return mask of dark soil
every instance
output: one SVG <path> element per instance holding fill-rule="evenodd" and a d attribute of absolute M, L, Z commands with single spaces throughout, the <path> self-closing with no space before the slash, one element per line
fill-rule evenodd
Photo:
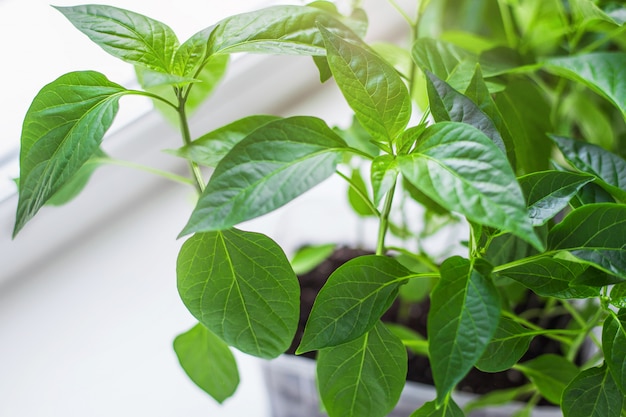
<path fill-rule="evenodd" d="M 312 271 L 299 277 L 301 288 L 301 312 L 299 326 L 293 344 L 287 353 L 293 354 L 301 339 L 308 316 L 316 296 L 330 274 L 342 264 L 355 257 L 372 253 L 367 251 L 344 248 L 339 248 L 325 261 Z M 496 373 L 485 373 L 474 368 L 457 386 L 458 390 L 479 394 L 483 394 L 492 391 L 521 386 L 528 382 L 522 374 L 514 370 Z M 408 327 L 426 337 L 427 333 L 427 314 L 429 307 L 429 299 L 411 306 L 408 315 L 403 314 L 403 319 L 399 319 L 397 302 L 385 314 L 382 319 L 386 322 L 398 323 Z M 433 385 L 433 380 L 428 358 L 408 352 L 409 358 L 407 380 Z M 544 337 L 535 337 L 522 361 L 526 361 L 546 353 L 560 353 L 560 347 L 558 343 Z M 560 316 L 541 323 L 544 328 L 565 328 L 570 317 Z M 524 304 L 519 306 L 520 310 L 531 308 L 541 307 L 542 303 L 540 298 L 529 292 L 529 297 Z M 302 356 L 314 358 L 315 352 L 310 352 Z"/>

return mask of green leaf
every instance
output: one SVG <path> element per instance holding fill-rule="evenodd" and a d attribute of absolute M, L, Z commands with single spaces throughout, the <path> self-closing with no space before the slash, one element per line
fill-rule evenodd
<path fill-rule="evenodd" d="M 347 146 L 321 119 L 301 116 L 272 121 L 255 130 L 235 146 L 219 163 L 181 235 L 197 232 L 226 229 L 239 223 L 265 214 L 287 203 L 333 174 L 344 150 Z"/>
<path fill-rule="evenodd" d="M 500 272 L 499 275 L 505 276 L 519 282 L 540 296 L 554 297 L 563 299 L 580 298 L 588 298 L 599 296 L 599 288 L 577 284 L 575 281 L 582 278 L 589 268 L 589 265 L 557 258 L 544 257 L 536 260 L 530 263 L 525 263 L 514 266 Z"/>
<path fill-rule="evenodd" d="M 230 229 L 225 231 L 197 234 L 188 239 L 182 246 L 177 263 L 178 291 L 184 303 L 191 313 L 205 326 L 228 344 L 246 353 L 264 358 L 273 358 L 284 352 L 290 345 L 296 330 L 299 314 L 299 283 L 285 255 L 275 242 L 261 234 Z"/>
<path fill-rule="evenodd" d="M 48 200 L 46 204 L 56 206 L 64 205 L 74 198 L 84 189 L 95 170 L 105 163 L 107 156 L 100 148 L 74 175 L 71 179 Z"/>
<path fill-rule="evenodd" d="M 564 417 L 620 417 L 624 401 L 624 394 L 620 392 L 605 363 L 602 367 L 591 368 L 581 372 L 567 387 L 563 394 L 562 408 Z"/>
<path fill-rule="evenodd" d="M 374 140 L 390 145 L 405 130 L 411 115 L 411 102 L 408 90 L 395 69 L 372 51 L 365 47 L 346 40 L 321 27 L 321 31 L 326 45 L 328 62 L 338 86 L 363 127 L 373 136 Z"/>
<path fill-rule="evenodd" d="M 567 207 L 570 201 L 583 186 L 593 181 L 595 177 L 563 171 L 543 171 L 529 174 L 518 179 L 527 201 L 529 215 L 532 220 L 534 226 L 540 226 L 546 223 L 560 212 Z"/>
<path fill-rule="evenodd" d="M 554 73 L 581 83 L 587 86 L 613 103 L 622 113 L 626 118 L 626 79 L 623 75 L 623 69 L 626 65 L 626 53 L 620 52 L 594 52 L 587 54 L 554 58 L 548 59 L 545 63 L 546 69 Z"/>
<path fill-rule="evenodd" d="M 545 133 L 553 130 L 550 121 L 550 108 L 546 100 L 544 93 L 537 85 L 526 79 L 513 79 L 507 83 L 506 90 L 496 94 L 494 101 L 503 118 L 504 123 L 513 136 L 516 159 L 517 173 L 524 174 L 539 171 L 548 170 L 552 147 Z"/>
<path fill-rule="evenodd" d="M 332 273 L 320 291 L 314 303 L 297 354 L 337 345 L 351 341 L 360 337 L 374 326 L 396 298 L 399 286 L 407 280 L 412 273 L 401 265 L 394 259 L 386 256 L 366 255 L 348 261 Z"/>
<path fill-rule="evenodd" d="M 537 248 L 542 249 L 543 245 L 535 233 L 528 215 L 522 192 L 505 155 L 480 131 L 469 125 L 453 122 L 440 122 L 428 128 L 424 133 L 417 147 L 411 154 L 398 157 L 400 169 L 405 178 L 437 203 L 449 210 L 461 213 L 471 221 L 511 232 L 527 241 Z"/>
<path fill-rule="evenodd" d="M 626 279 L 626 255 L 624 239 L 626 235 L 626 205 L 621 205 L 608 203 L 585 205 L 573 211 L 551 230 L 548 236 L 548 247 L 552 250 L 566 250 L 583 262 L 590 263 L 603 270 L 622 279 Z"/>
<path fill-rule="evenodd" d="M 507 126 L 505 121 L 492 96 L 483 78 L 481 68 L 477 66 L 473 76 L 469 85 L 465 92 L 465 96 L 469 97 L 473 102 L 477 104 L 482 111 L 491 119 L 497 130 L 500 133 L 505 146 L 508 159 L 515 171 L 517 165 L 516 161 L 515 142 L 512 134 Z"/>
<path fill-rule="evenodd" d="M 528 394 L 532 393 L 533 390 L 532 385 L 528 384 L 517 387 L 497 390 L 493 391 L 471 400 L 462 407 L 466 413 L 470 413 L 475 410 L 483 409 L 489 407 L 493 408 L 499 406 L 508 405 Z M 532 412 L 525 414 L 521 409 L 510 416 L 512 417 L 532 416 Z M 531 406 L 534 404 L 528 404 Z"/>
<path fill-rule="evenodd" d="M 326 55 L 322 37 L 316 25 L 320 24 L 343 37 L 359 41 L 358 36 L 331 14 L 318 8 L 312 7 L 284 5 L 270 7 L 247 13 L 231 16 L 219 22 L 209 37 L 207 55 L 241 52 L 321 56 Z"/>
<path fill-rule="evenodd" d="M 188 145 L 184 146 L 177 150 L 170 152 L 178 156 L 208 167 L 215 167 L 234 146 L 250 134 L 260 127 L 279 119 L 279 117 L 266 115 L 256 115 L 244 118 L 228 124 L 215 130 L 205 134 Z"/>
<path fill-rule="evenodd" d="M 174 341 L 173 346 L 181 366 L 193 382 L 221 404 L 234 393 L 239 383 L 239 375 L 235 358 L 226 344 L 201 324 L 197 324 L 190 330 L 177 336 Z"/>
<path fill-rule="evenodd" d="M 129 63 L 144 66 L 151 69 L 168 74 L 172 74 L 173 66 L 173 58 L 179 43 L 175 33 L 165 24 L 137 13 L 115 7 L 103 5 L 82 5 L 70 7 L 54 7 L 69 19 L 72 24 L 108 53 Z"/>
<path fill-rule="evenodd" d="M 557 145 L 567 160 L 577 169 L 583 172 L 596 176 L 602 180 L 599 184 L 613 195 L 624 202 L 626 202 L 626 160 L 613 153 L 606 150 L 596 145 L 558 136 L 550 136 Z"/>
<path fill-rule="evenodd" d="M 320 351 L 317 360 L 317 376 L 319 392 L 327 413 L 331 417 L 384 417 L 391 411 L 397 402 L 405 383 L 407 368 L 407 358 L 406 351 L 399 339 L 391 334 L 380 321 L 369 332 L 357 339 L 339 346 Z"/>
<path fill-rule="evenodd" d="M 462 48 L 447 42 L 428 38 L 419 38 L 414 44 L 411 52 L 413 59 L 423 70 L 427 70 L 433 73 L 439 78 L 447 82 L 455 89 L 462 91 L 469 85 L 472 75 L 463 69 L 470 68 L 474 69 L 478 61 L 478 57 Z"/>
<path fill-rule="evenodd" d="M 369 199 L 367 186 L 359 169 L 352 169 L 352 174 L 350 179 L 351 185 L 348 189 L 348 201 L 351 207 L 357 215 L 364 216 L 376 216 L 377 214 L 368 203 Z M 359 190 L 359 193 L 355 188 Z"/>
<path fill-rule="evenodd" d="M 626 395 L 626 309 L 622 309 L 616 314 L 611 312 L 604 323 L 602 335 L 602 349 L 605 356 L 605 360 L 613 379 L 621 391 Z"/>
<path fill-rule="evenodd" d="M 456 403 L 450 398 L 444 405 L 438 406 L 435 401 L 428 402 L 423 405 L 417 410 L 410 415 L 410 417 L 465 417 L 465 415 Z"/>
<path fill-rule="evenodd" d="M 537 388 L 541 395 L 549 401 L 557 405 L 561 405 L 561 397 L 566 386 L 578 375 L 579 371 L 577 367 L 571 362 L 562 356 L 553 354 L 546 354 L 521 364 L 515 367 L 525 374 Z"/>
<path fill-rule="evenodd" d="M 621 309 L 626 308 L 626 283 L 620 283 L 615 285 L 611 288 L 610 297 L 610 303 L 615 306 Z"/>
<path fill-rule="evenodd" d="M 322 244 L 324 245 L 308 246 L 304 246 L 297 251 L 291 260 L 291 265 L 297 276 L 302 275 L 309 272 L 315 268 L 325 260 L 330 257 L 336 248 L 336 244 Z"/>
<path fill-rule="evenodd" d="M 482 132 L 506 155 L 507 151 L 503 140 L 494 123 L 472 100 L 454 89 L 448 84 L 429 71 L 426 71 L 427 82 L 429 94 L 431 112 L 436 122 L 447 121 L 460 122 L 465 123 L 474 127 Z"/>
<path fill-rule="evenodd" d="M 441 266 L 441 278 L 431 295 L 431 305 L 427 323 L 429 334 L 429 354 L 439 405 L 447 397 L 454 387 L 480 359 L 498 326 L 500 307 L 498 293 L 489 277 L 488 266 L 477 259 L 475 263 L 457 256 L 447 259 Z"/>
<path fill-rule="evenodd" d="M 581 27 L 579 30 L 598 25 L 596 24 L 608 23 L 612 26 L 617 26 L 618 24 L 615 20 L 601 9 L 591 0 L 568 0 L 572 11 L 572 14 L 577 24 Z"/>
<path fill-rule="evenodd" d="M 65 74 L 43 88 L 34 99 L 24 119 L 21 141 L 20 162 L 20 188 L 14 236 L 58 190 L 68 183 L 88 160 L 98 152 L 103 136 L 112 123 L 118 109 L 119 98 L 128 91 L 121 86 L 111 82 L 103 75 L 97 72 L 85 71 Z"/>
<path fill-rule="evenodd" d="M 395 186 L 399 171 L 397 160 L 392 155 L 381 155 L 372 161 L 371 172 L 371 182 L 374 192 L 374 204 L 377 205 L 381 202 L 385 195 Z"/>
<path fill-rule="evenodd" d="M 491 340 L 475 366 L 483 372 L 501 372 L 509 369 L 519 361 L 526 352 L 534 336 L 533 333 L 519 324 L 505 317 L 501 317 L 497 328 Z"/>

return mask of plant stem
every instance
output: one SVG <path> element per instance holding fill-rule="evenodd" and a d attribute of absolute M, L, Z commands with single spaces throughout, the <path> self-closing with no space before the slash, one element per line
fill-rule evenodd
<path fill-rule="evenodd" d="M 497 2 L 499 7 L 503 25 L 509 48 L 515 48 L 517 43 L 517 38 L 514 27 L 513 22 L 511 15 L 510 10 L 504 0 L 498 0 Z"/>
<path fill-rule="evenodd" d="M 184 97 L 180 89 L 176 89 L 176 94 L 178 98 L 179 102 L 177 109 L 179 115 L 180 127 L 184 145 L 190 145 L 192 141 L 185 107 L 186 103 L 186 97 Z M 189 161 L 190 170 L 195 180 L 195 184 L 199 194 L 203 193 L 205 186 L 204 181 L 198 164 L 193 161 Z"/>
<path fill-rule="evenodd" d="M 567 330 L 547 330 L 540 327 L 512 313 L 503 310 L 502 315 L 516 322 L 521 325 L 535 331 L 530 333 L 538 335 L 540 334 L 564 344 L 568 345 L 568 346 L 572 344 L 572 340 L 568 338 L 562 337 L 555 334 L 556 332 L 561 333 L 567 333 Z"/>
<path fill-rule="evenodd" d="M 503 271 L 507 269 L 523 265 L 534 262 L 538 259 L 551 256 L 554 251 L 550 251 L 541 253 L 531 256 L 514 261 L 494 267 L 493 272 L 495 273 Z"/>
<path fill-rule="evenodd" d="M 381 255 L 384 253 L 385 245 L 385 239 L 389 223 L 389 217 L 391 210 L 393 199 L 394 194 L 396 186 L 397 179 L 396 177 L 392 186 L 388 192 L 385 201 L 382 212 L 380 216 L 380 221 L 377 244 L 376 253 L 377 255 Z"/>
<path fill-rule="evenodd" d="M 389 2 L 398 12 L 409 24 L 412 28 L 415 24 L 405 11 L 399 6 L 395 0 L 388 0 Z"/>

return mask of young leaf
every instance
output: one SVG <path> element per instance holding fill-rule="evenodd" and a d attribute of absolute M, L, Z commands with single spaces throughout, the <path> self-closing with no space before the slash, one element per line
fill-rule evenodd
<path fill-rule="evenodd" d="M 414 44 L 412 51 L 413 60 L 423 69 L 432 72 L 439 78 L 447 82 L 454 88 L 462 91 L 468 86 L 472 75 L 459 69 L 470 66 L 474 69 L 478 61 L 477 56 L 453 44 L 434 39 L 424 38 L 419 38 Z"/>
<path fill-rule="evenodd" d="M 215 167 L 233 147 L 247 136 L 260 127 L 268 123 L 279 119 L 279 117 L 266 115 L 257 115 L 253 116 L 249 116 L 226 125 L 208 133 L 195 140 L 190 144 L 171 152 L 176 155 L 205 166 L 211 167 Z"/>
<path fill-rule="evenodd" d="M 590 263 L 603 270 L 622 279 L 626 279 L 626 252 L 624 248 L 624 236 L 626 236 L 626 205 L 604 203 L 583 206 L 573 211 L 551 230 L 548 236 L 548 248 L 554 250 L 566 250 L 583 262 Z"/>
<path fill-rule="evenodd" d="M 465 415 L 456 403 L 451 398 L 446 403 L 440 406 L 439 407 L 435 401 L 428 402 L 424 404 L 417 410 L 410 415 L 410 417 L 465 417 Z"/>
<path fill-rule="evenodd" d="M 581 55 L 561 57 L 548 59 L 545 63 L 546 69 L 564 77 L 580 82 L 606 98 L 614 104 L 623 114 L 626 118 L 626 79 L 622 75 L 622 70 L 626 65 L 626 53 L 618 52 L 595 52 Z"/>
<path fill-rule="evenodd" d="M 500 372 L 509 369 L 519 361 L 526 352 L 534 336 L 531 332 L 517 323 L 505 317 L 501 317 L 497 328 L 492 339 L 487 346 L 483 354 L 477 362 L 475 366 L 482 371 L 487 372 Z"/>
<path fill-rule="evenodd" d="M 563 394 L 562 407 L 564 417 L 620 417 L 624 403 L 624 395 L 619 389 L 615 383 L 610 373 L 606 364 L 601 367 L 591 368 L 581 372 L 566 388 Z"/>
<path fill-rule="evenodd" d="M 128 91 L 121 86 L 110 81 L 103 75 L 96 72 L 86 71 L 65 74 L 46 86 L 37 94 L 26 115 L 23 125 L 20 156 L 20 180 L 19 197 L 14 236 L 58 190 L 68 183 L 86 162 L 99 151 L 99 147 L 106 130 L 110 127 L 117 112 L 119 98 Z"/>
<path fill-rule="evenodd" d="M 429 71 L 426 71 L 427 82 L 430 102 L 430 109 L 433 116 L 437 122 L 446 121 L 460 122 L 468 124 L 476 128 L 482 132 L 506 155 L 507 151 L 503 140 L 492 120 L 470 99 L 453 88 L 448 84 Z"/>
<path fill-rule="evenodd" d="M 564 171 L 543 171 L 529 174 L 518 179 L 527 201 L 529 215 L 532 220 L 534 226 L 540 226 L 546 223 L 564 209 L 566 208 L 570 201 L 581 188 L 594 180 L 594 176 L 573 173 Z"/>
<path fill-rule="evenodd" d="M 550 136 L 557 145 L 567 160 L 577 169 L 583 172 L 596 176 L 602 180 L 599 184 L 613 195 L 626 203 L 626 160 L 613 153 L 606 150 L 596 145 L 563 137 L 555 136 Z"/>
<path fill-rule="evenodd" d="M 602 340 L 602 349 L 605 356 L 605 360 L 613 379 L 624 395 L 626 395 L 626 309 L 621 309 L 617 314 L 611 313 L 606 319 L 603 327 Z"/>
<path fill-rule="evenodd" d="M 338 345 L 359 338 L 376 324 L 384 312 L 391 306 L 397 295 L 399 286 L 413 274 L 389 256 L 366 255 L 350 260 L 333 272 L 319 293 L 314 303 L 297 354 Z"/>
<path fill-rule="evenodd" d="M 197 232 L 226 229 L 239 223 L 265 214 L 287 203 L 327 178 L 334 173 L 346 145 L 322 120 L 312 117 L 300 116 L 273 121 L 255 130 L 235 146 L 219 163 L 181 235 Z"/>
<path fill-rule="evenodd" d="M 577 367 L 571 362 L 562 356 L 553 354 L 544 354 L 530 361 L 524 362 L 517 367 L 520 371 L 526 375 L 537 388 L 541 395 L 549 401 L 557 405 L 561 405 L 561 397 L 566 386 L 578 375 L 579 371 Z"/>
<path fill-rule="evenodd" d="M 198 324 L 191 329 L 177 336 L 174 341 L 173 346 L 181 366 L 193 382 L 221 404 L 234 393 L 239 383 L 239 375 L 235 358 L 227 345 L 204 326 Z"/>
<path fill-rule="evenodd" d="M 299 316 L 299 283 L 285 255 L 275 242 L 261 234 L 231 229 L 225 231 L 196 234 L 183 244 L 177 262 L 178 291 L 184 303 L 191 313 L 205 326 L 228 344 L 246 353 L 263 358 L 273 358 L 284 352 L 289 346 L 295 333 Z"/>
<path fill-rule="evenodd" d="M 165 24 L 137 13 L 115 7 L 103 5 L 82 5 L 69 7 L 55 7 L 69 19 L 72 24 L 108 53 L 129 63 L 144 66 L 151 69 L 168 74 L 172 74 L 173 58 L 179 43 L 175 33 Z"/>
<path fill-rule="evenodd" d="M 429 353 L 439 404 L 445 399 L 455 386 L 480 359 L 498 326 L 500 306 L 498 292 L 488 276 L 488 266 L 477 260 L 476 264 L 460 257 L 450 257 L 441 266 L 441 278 L 431 295 L 431 305 L 428 317 Z"/>
<path fill-rule="evenodd" d="M 373 136 L 374 140 L 390 145 L 404 130 L 411 116 L 411 100 L 406 86 L 394 68 L 373 52 L 365 47 L 343 39 L 325 28 L 320 27 L 327 50 L 327 59 L 335 79 L 345 98 L 363 127 Z"/>
<path fill-rule="evenodd" d="M 336 248 L 336 244 L 322 244 L 324 245 L 308 246 L 303 247 L 297 251 L 291 260 L 291 265 L 294 271 L 298 276 L 309 272 L 315 268 L 330 256 Z"/>
<path fill-rule="evenodd" d="M 424 132 L 418 145 L 411 154 L 398 157 L 400 169 L 405 178 L 425 194 L 439 204 L 449 210 L 459 212 L 472 221 L 514 233 L 539 249 L 543 249 L 543 244 L 535 233 L 528 215 L 522 192 L 505 155 L 480 131 L 469 125 L 453 122 L 440 122 L 430 127 Z"/>
<path fill-rule="evenodd" d="M 611 288 L 610 297 L 610 302 L 612 305 L 622 309 L 626 308 L 626 283 L 620 283 L 615 285 Z"/>
<path fill-rule="evenodd" d="M 599 288 L 595 287 L 576 284 L 574 280 L 581 279 L 590 267 L 588 265 L 563 259 L 547 257 L 542 257 L 530 263 L 520 264 L 499 272 L 499 275 L 508 277 L 522 284 L 540 296 L 552 297 L 565 299 L 576 298 L 591 298 L 599 295 Z"/>
<path fill-rule="evenodd" d="M 382 323 L 378 322 L 369 332 L 357 339 L 347 343 L 320 351 L 317 360 L 317 378 L 320 395 L 329 417 L 382 417 L 387 415 L 397 403 L 406 380 L 407 364 L 406 350 L 398 338 L 391 333 Z"/>
<path fill-rule="evenodd" d="M 376 216 L 377 212 L 373 210 L 371 206 L 369 194 L 367 186 L 359 169 L 352 169 L 352 174 L 350 179 L 351 183 L 348 189 L 348 201 L 355 214 L 362 216 Z"/>
<path fill-rule="evenodd" d="M 399 171 L 398 165 L 396 159 L 390 155 L 381 155 L 372 161 L 371 172 L 371 181 L 374 192 L 374 204 L 378 205 L 386 194 L 390 190 L 395 186 Z"/>

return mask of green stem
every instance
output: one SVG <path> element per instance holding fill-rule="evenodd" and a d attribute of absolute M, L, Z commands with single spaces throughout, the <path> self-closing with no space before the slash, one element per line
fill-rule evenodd
<path fill-rule="evenodd" d="M 131 95 L 137 95 L 142 96 L 158 101 L 160 101 L 171 107 L 178 112 L 178 108 L 175 104 L 168 100 L 158 95 L 144 91 L 138 90 L 128 90 L 127 93 Z"/>
<path fill-rule="evenodd" d="M 588 45 L 580 50 L 579 53 L 582 54 L 588 53 L 594 51 L 605 43 L 618 36 L 626 32 L 626 25 L 623 25 L 605 37 L 598 40 Z"/>
<path fill-rule="evenodd" d="M 504 0 L 498 0 L 497 2 L 499 7 L 503 25 L 505 33 L 509 47 L 514 48 L 517 46 L 517 36 L 515 32 L 514 26 L 510 10 Z"/>
<path fill-rule="evenodd" d="M 179 115 L 180 127 L 184 144 L 189 145 L 192 143 L 188 121 L 185 107 L 186 103 L 186 99 L 183 95 L 180 89 L 176 89 L 176 94 L 179 101 L 179 106 L 176 108 Z M 199 194 L 203 193 L 205 186 L 204 181 L 198 164 L 193 161 L 189 161 L 189 166 L 192 174 L 195 180 L 195 184 Z"/>
<path fill-rule="evenodd" d="M 530 329 L 534 331 L 533 334 L 541 334 L 552 339 L 564 344 L 568 345 L 572 345 L 572 340 L 568 338 L 562 337 L 555 334 L 554 330 L 547 330 L 540 327 L 512 313 L 502 310 L 502 315 L 516 322 L 521 325 Z M 561 334 L 565 331 L 557 331 Z"/>
<path fill-rule="evenodd" d="M 504 264 L 494 267 L 492 272 L 496 273 L 515 267 L 535 262 L 536 260 L 545 257 L 550 256 L 555 252 L 553 251 L 546 252 L 524 258 Z"/>
<path fill-rule="evenodd" d="M 406 249 L 401 247 L 390 246 L 386 249 L 393 251 L 401 253 L 409 257 L 413 258 L 422 264 L 435 273 L 439 276 L 439 268 L 427 255 L 423 254 L 419 254 L 413 253 Z"/>
<path fill-rule="evenodd" d="M 383 255 L 385 248 L 385 239 L 389 223 L 389 217 L 391 210 L 396 184 L 397 177 L 392 186 L 388 192 L 385 201 L 382 212 L 380 216 L 380 221 L 377 244 L 376 253 L 378 255 Z"/>
<path fill-rule="evenodd" d="M 408 23 L 411 27 L 415 27 L 415 24 L 405 11 L 399 6 L 395 0 L 388 0 L 389 2 L 398 12 Z"/>
<path fill-rule="evenodd" d="M 348 177 L 340 171 L 336 170 L 336 173 L 346 181 L 349 185 L 359 196 L 372 212 L 372 213 L 379 217 L 380 217 L 380 214 L 374 205 L 366 194 Z"/>
<path fill-rule="evenodd" d="M 154 174 L 167 179 L 180 183 L 190 185 L 194 185 L 193 181 L 186 177 L 174 174 L 170 172 L 165 171 L 142 165 L 138 164 L 128 161 L 110 158 L 95 158 L 94 162 L 98 163 L 114 165 L 126 167 L 135 169 Z"/>

